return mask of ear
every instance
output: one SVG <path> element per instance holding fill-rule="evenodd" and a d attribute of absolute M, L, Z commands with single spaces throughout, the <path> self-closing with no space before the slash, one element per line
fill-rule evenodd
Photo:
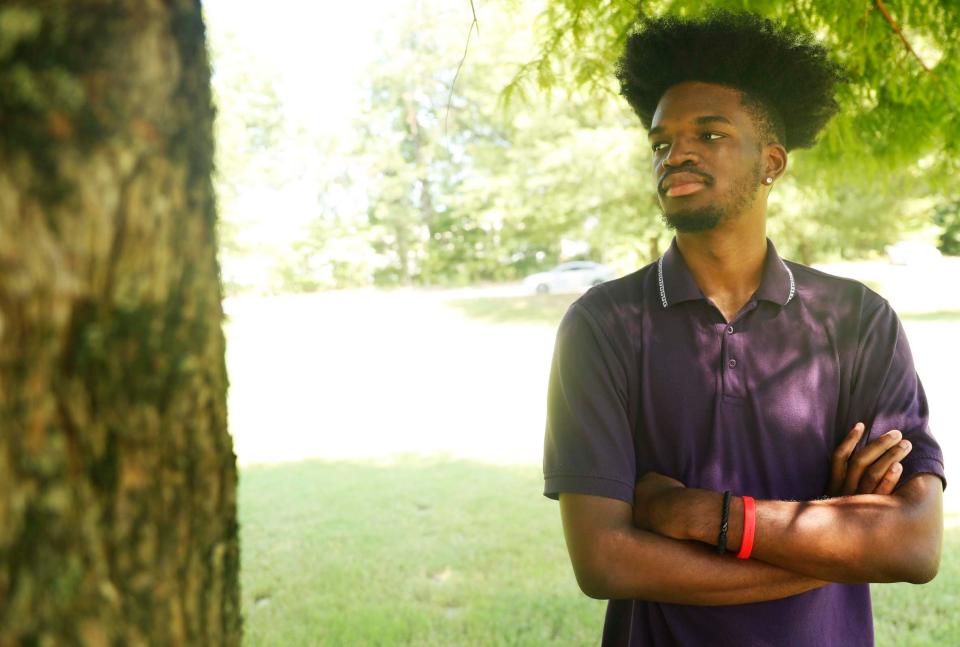
<path fill-rule="evenodd" d="M 785 172 L 787 166 L 788 154 L 785 148 L 780 143 L 772 143 L 764 146 L 763 151 L 763 178 L 770 177 L 776 180 Z"/>

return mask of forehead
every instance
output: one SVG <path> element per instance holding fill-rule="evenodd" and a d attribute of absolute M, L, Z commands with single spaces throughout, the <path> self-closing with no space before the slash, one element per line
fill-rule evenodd
<path fill-rule="evenodd" d="M 651 121 L 651 129 L 673 123 L 688 122 L 702 116 L 711 115 L 724 117 L 740 128 L 750 128 L 752 124 L 748 111 L 742 103 L 742 95 L 740 91 L 729 87 L 716 84 L 694 81 L 689 81 L 672 86 L 662 96 Z"/>

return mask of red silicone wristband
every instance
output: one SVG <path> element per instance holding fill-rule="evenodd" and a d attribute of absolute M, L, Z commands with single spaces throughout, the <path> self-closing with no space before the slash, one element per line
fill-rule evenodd
<path fill-rule="evenodd" d="M 756 507 L 754 498 L 749 496 L 743 496 L 744 512 L 744 520 L 743 535 L 740 550 L 737 555 L 737 559 L 747 559 L 749 558 L 753 548 L 756 524 Z"/>

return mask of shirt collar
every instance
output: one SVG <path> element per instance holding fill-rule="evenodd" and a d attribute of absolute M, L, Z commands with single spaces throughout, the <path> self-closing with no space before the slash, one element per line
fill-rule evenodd
<path fill-rule="evenodd" d="M 694 280 L 686 264 L 674 238 L 669 249 L 660 258 L 657 263 L 658 280 L 661 302 L 664 308 L 684 301 L 705 299 L 704 294 Z M 771 241 L 767 238 L 767 247 L 761 283 L 754 295 L 756 299 L 766 300 L 782 306 L 787 305 L 796 295 L 796 286 L 793 273 L 780 257 Z"/>

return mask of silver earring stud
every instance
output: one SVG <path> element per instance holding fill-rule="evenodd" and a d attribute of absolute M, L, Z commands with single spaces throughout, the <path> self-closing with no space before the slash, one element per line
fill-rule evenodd
<path fill-rule="evenodd" d="M 769 176 L 764 179 L 764 183 L 768 185 L 772 184 L 774 179 L 773 177 L 769 177 Z"/>

